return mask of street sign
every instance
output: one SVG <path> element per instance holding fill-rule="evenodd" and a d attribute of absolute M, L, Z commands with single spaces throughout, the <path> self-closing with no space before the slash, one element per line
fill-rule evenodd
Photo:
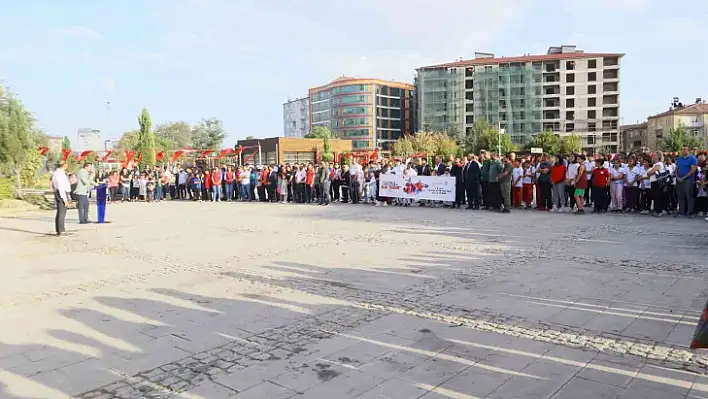
<path fill-rule="evenodd" d="M 499 134 L 501 135 L 505 134 L 505 129 L 501 128 L 499 130 Z"/>
<path fill-rule="evenodd" d="M 533 154 L 541 154 L 543 153 L 543 149 L 542 148 L 538 148 L 534 147 L 530 149 L 530 152 Z"/>

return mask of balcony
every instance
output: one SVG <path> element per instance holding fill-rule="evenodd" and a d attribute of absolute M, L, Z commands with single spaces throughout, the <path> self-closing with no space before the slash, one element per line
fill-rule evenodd
<path fill-rule="evenodd" d="M 606 81 L 610 81 L 619 79 L 619 75 L 618 70 L 614 69 L 616 70 L 604 70 L 603 73 L 603 80 Z"/>
<path fill-rule="evenodd" d="M 545 109 L 560 108 L 560 101 L 558 100 L 555 101 L 551 100 L 544 100 L 543 104 L 543 108 Z"/>
<path fill-rule="evenodd" d="M 560 87 L 558 86 L 549 86 L 544 89 L 543 93 L 543 97 L 545 98 L 550 97 L 559 97 L 561 92 Z"/>
<path fill-rule="evenodd" d="M 616 95 L 604 95 L 603 98 L 603 105 L 618 105 L 618 96 Z"/>
<path fill-rule="evenodd" d="M 603 93 L 617 93 L 618 91 L 618 83 L 616 82 L 603 82 Z"/>
<path fill-rule="evenodd" d="M 559 85 L 561 80 L 560 78 L 560 74 L 558 73 L 553 73 L 555 74 L 551 74 L 544 76 L 543 83 L 545 85 Z"/>
<path fill-rule="evenodd" d="M 603 58 L 603 67 L 606 68 L 619 68 L 619 57 L 607 57 Z"/>

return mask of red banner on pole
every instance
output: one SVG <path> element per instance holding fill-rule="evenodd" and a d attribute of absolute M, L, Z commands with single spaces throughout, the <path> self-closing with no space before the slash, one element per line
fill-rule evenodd
<path fill-rule="evenodd" d="M 184 154 L 186 152 L 183 150 L 177 150 L 172 156 L 172 162 L 174 162 Z"/>
<path fill-rule="evenodd" d="M 62 161 L 67 161 L 68 158 L 71 154 L 73 152 L 69 149 L 63 149 L 62 152 Z"/>
<path fill-rule="evenodd" d="M 158 162 L 163 160 L 165 153 L 166 152 L 162 151 L 156 154 L 156 161 L 158 161 Z"/>
<path fill-rule="evenodd" d="M 39 154 L 43 156 L 44 155 L 48 152 L 48 147 L 40 146 L 38 147 L 39 153 Z"/>
<path fill-rule="evenodd" d="M 218 156 L 217 159 L 220 159 L 230 154 L 235 154 L 235 151 L 232 149 L 228 148 L 221 151 Z"/>
<path fill-rule="evenodd" d="M 85 159 L 89 154 L 95 152 L 91 150 L 87 150 L 82 152 L 81 152 L 77 160 L 81 161 L 85 160 Z"/>
<path fill-rule="evenodd" d="M 204 158 L 211 153 L 215 152 L 213 151 L 215 150 L 209 149 L 204 151 L 203 151 L 199 157 L 200 158 Z"/>
<path fill-rule="evenodd" d="M 142 162 L 142 153 L 143 152 L 139 153 L 137 161 L 137 162 L 139 166 Z"/>
<path fill-rule="evenodd" d="M 109 157 L 113 152 L 114 151 L 107 151 L 106 153 L 101 159 L 102 162 L 107 162 Z"/>

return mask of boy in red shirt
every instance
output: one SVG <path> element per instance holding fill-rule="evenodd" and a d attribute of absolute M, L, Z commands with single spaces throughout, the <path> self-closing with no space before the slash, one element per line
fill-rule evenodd
<path fill-rule="evenodd" d="M 222 182 L 222 176 L 221 171 L 214 167 L 211 174 L 212 186 L 213 195 L 212 193 L 212 202 L 220 202 L 222 198 L 221 188 Z"/>
<path fill-rule="evenodd" d="M 595 161 L 596 166 L 591 175 L 592 193 L 594 205 L 593 213 L 603 213 L 607 211 L 608 205 L 608 201 L 607 201 L 609 189 L 609 170 L 604 167 L 604 160 L 600 158 Z"/>
<path fill-rule="evenodd" d="M 204 171 L 204 189 L 202 197 L 205 201 L 209 201 L 211 197 L 211 191 L 212 183 L 211 174 L 208 168 L 207 167 Z"/>

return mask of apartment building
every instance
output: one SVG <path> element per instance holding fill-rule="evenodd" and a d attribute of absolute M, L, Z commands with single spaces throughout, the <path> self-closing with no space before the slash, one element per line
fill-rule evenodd
<path fill-rule="evenodd" d="M 308 134 L 310 129 L 310 116 L 309 97 L 305 97 L 289 101 L 283 104 L 284 137 L 299 137 L 301 138 Z"/>
<path fill-rule="evenodd" d="M 412 98 L 414 94 L 415 86 L 411 84 L 375 79 L 341 77 L 325 85 L 309 89 L 311 123 L 310 128 L 321 125 L 329 127 L 337 138 L 351 140 L 353 150 L 361 150 L 380 148 L 388 150 L 396 140 L 406 134 L 412 134 L 414 130 Z"/>
<path fill-rule="evenodd" d="M 646 122 L 634 124 L 624 125 L 620 125 L 620 151 L 629 152 L 634 152 L 657 148 L 655 141 L 650 142 L 647 128 L 649 124 Z"/>
<path fill-rule="evenodd" d="M 653 150 L 658 149 L 660 143 L 672 128 L 676 128 L 682 126 L 686 129 L 687 133 L 699 139 L 704 149 L 708 147 L 708 105 L 702 99 L 698 98 L 695 104 L 684 106 L 678 102 L 668 111 L 649 117 L 647 123 L 648 147 Z"/>
<path fill-rule="evenodd" d="M 101 141 L 100 130 L 96 129 L 86 128 L 81 128 L 77 130 L 77 139 L 76 148 L 72 148 L 73 150 L 78 151 L 85 151 L 90 150 L 97 151 L 101 151 L 103 147 L 103 142 Z"/>
<path fill-rule="evenodd" d="M 417 68 L 418 115 L 422 129 L 444 131 L 454 134 L 470 132 L 475 121 L 484 120 L 505 130 L 514 142 L 522 146 L 529 142 L 535 134 L 549 130 L 559 135 L 575 133 L 582 137 L 584 148 L 591 153 L 598 150 L 616 152 L 619 146 L 620 94 L 619 90 L 621 53 L 586 53 L 572 45 L 549 47 L 547 54 L 512 57 L 496 57 L 490 53 L 475 53 L 474 59 Z"/>

